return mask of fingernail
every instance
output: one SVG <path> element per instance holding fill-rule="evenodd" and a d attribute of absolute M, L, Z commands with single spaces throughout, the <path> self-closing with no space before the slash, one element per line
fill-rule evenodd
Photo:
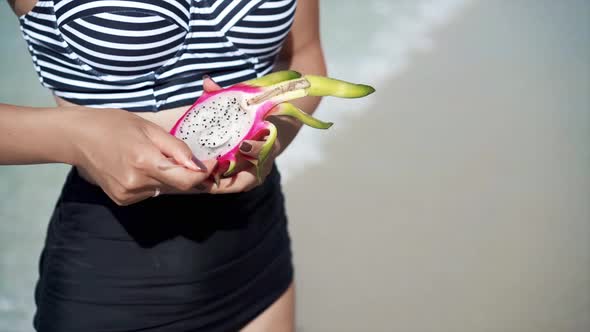
<path fill-rule="evenodd" d="M 250 152 L 252 149 L 252 145 L 246 142 L 242 142 L 240 146 L 240 150 L 244 152 Z"/>
<path fill-rule="evenodd" d="M 206 74 L 202 76 L 202 80 L 206 80 L 206 79 L 210 78 L 210 76 Z"/>
<path fill-rule="evenodd" d="M 194 164 L 202 171 L 206 171 L 208 170 L 206 165 L 200 160 L 195 156 L 193 154 L 191 159 Z"/>

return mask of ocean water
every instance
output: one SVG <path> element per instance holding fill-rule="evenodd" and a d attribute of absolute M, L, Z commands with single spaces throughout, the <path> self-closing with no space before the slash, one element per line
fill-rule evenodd
<path fill-rule="evenodd" d="M 333 139 L 350 126 L 360 117 L 369 115 L 368 112 L 384 112 L 383 108 L 372 109 L 386 81 L 402 73 L 411 64 L 411 56 L 432 50 L 436 46 L 432 36 L 436 30 L 464 13 L 467 7 L 478 0 L 373 0 L 361 2 L 332 0 L 322 2 L 321 13 L 321 35 L 330 76 L 354 82 L 366 83 L 376 87 L 377 91 L 373 98 L 355 100 L 331 98 L 325 98 L 316 111 L 315 116 L 336 123 L 329 131 L 321 131 L 304 127 L 298 137 L 278 160 L 284 179 L 288 181 L 301 174 L 305 167 L 322 162 L 322 155 L 327 141 Z"/>
<path fill-rule="evenodd" d="M 44 165 L 40 166 L 0 166 L 0 332 L 32 331 L 31 323 L 34 306 L 33 299 L 33 289 L 37 274 L 36 268 L 51 208 L 56 199 L 67 169 L 65 165 Z M 41 87 L 34 71 L 30 57 L 20 33 L 17 19 L 5 1 L 0 1 L 0 70 L 3 74 L 0 80 L 0 103 L 37 106 L 52 105 L 51 95 Z"/>

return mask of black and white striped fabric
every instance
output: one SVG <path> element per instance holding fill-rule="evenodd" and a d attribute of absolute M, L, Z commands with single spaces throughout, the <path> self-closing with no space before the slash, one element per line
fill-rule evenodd
<path fill-rule="evenodd" d="M 297 0 L 51 0 L 40 0 L 29 13 L 20 17 L 21 30 L 30 50 L 36 70 L 43 85 L 53 90 L 54 94 L 70 102 L 85 106 L 119 108 L 131 111 L 157 111 L 192 104 L 202 92 L 202 75 L 209 74 L 221 85 L 226 86 L 264 75 L 272 70 L 274 61 L 291 26 Z"/>

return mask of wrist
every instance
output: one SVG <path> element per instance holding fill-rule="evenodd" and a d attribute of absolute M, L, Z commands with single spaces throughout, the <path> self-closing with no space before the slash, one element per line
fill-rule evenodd
<path fill-rule="evenodd" d="M 81 154 L 83 150 L 81 146 L 83 139 L 81 136 L 80 125 L 84 121 L 80 121 L 84 111 L 82 107 L 67 107 L 65 108 L 59 108 L 52 117 L 53 121 L 55 121 L 53 128 L 56 128 L 56 139 L 57 144 L 54 153 L 55 161 L 61 163 L 78 166 Z"/>

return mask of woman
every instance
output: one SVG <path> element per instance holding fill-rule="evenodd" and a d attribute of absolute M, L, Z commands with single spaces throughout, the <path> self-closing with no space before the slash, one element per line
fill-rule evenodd
<path fill-rule="evenodd" d="M 259 186 L 252 168 L 243 164 L 239 173 L 215 186 L 207 179 L 216 162 L 196 160 L 185 144 L 167 133 L 174 122 L 202 92 L 261 76 L 280 66 L 307 73 L 325 75 L 326 70 L 319 37 L 318 0 L 213 0 L 147 0 L 125 1 L 79 0 L 8 0 L 18 17 L 41 83 L 53 92 L 58 107 L 34 108 L 0 104 L 0 164 L 66 163 L 73 166 L 53 212 L 40 262 L 40 275 L 35 294 L 37 309 L 33 325 L 39 331 L 294 331 L 294 289 L 290 245 L 279 173 L 269 161 L 264 182 Z M 273 157 L 279 156 L 294 138 L 301 125 L 286 119 L 273 119 L 280 130 Z M 262 142 L 247 141 L 240 148 L 242 152 L 256 157 Z M 311 113 L 318 106 L 319 98 L 300 99 L 297 106 Z"/>

